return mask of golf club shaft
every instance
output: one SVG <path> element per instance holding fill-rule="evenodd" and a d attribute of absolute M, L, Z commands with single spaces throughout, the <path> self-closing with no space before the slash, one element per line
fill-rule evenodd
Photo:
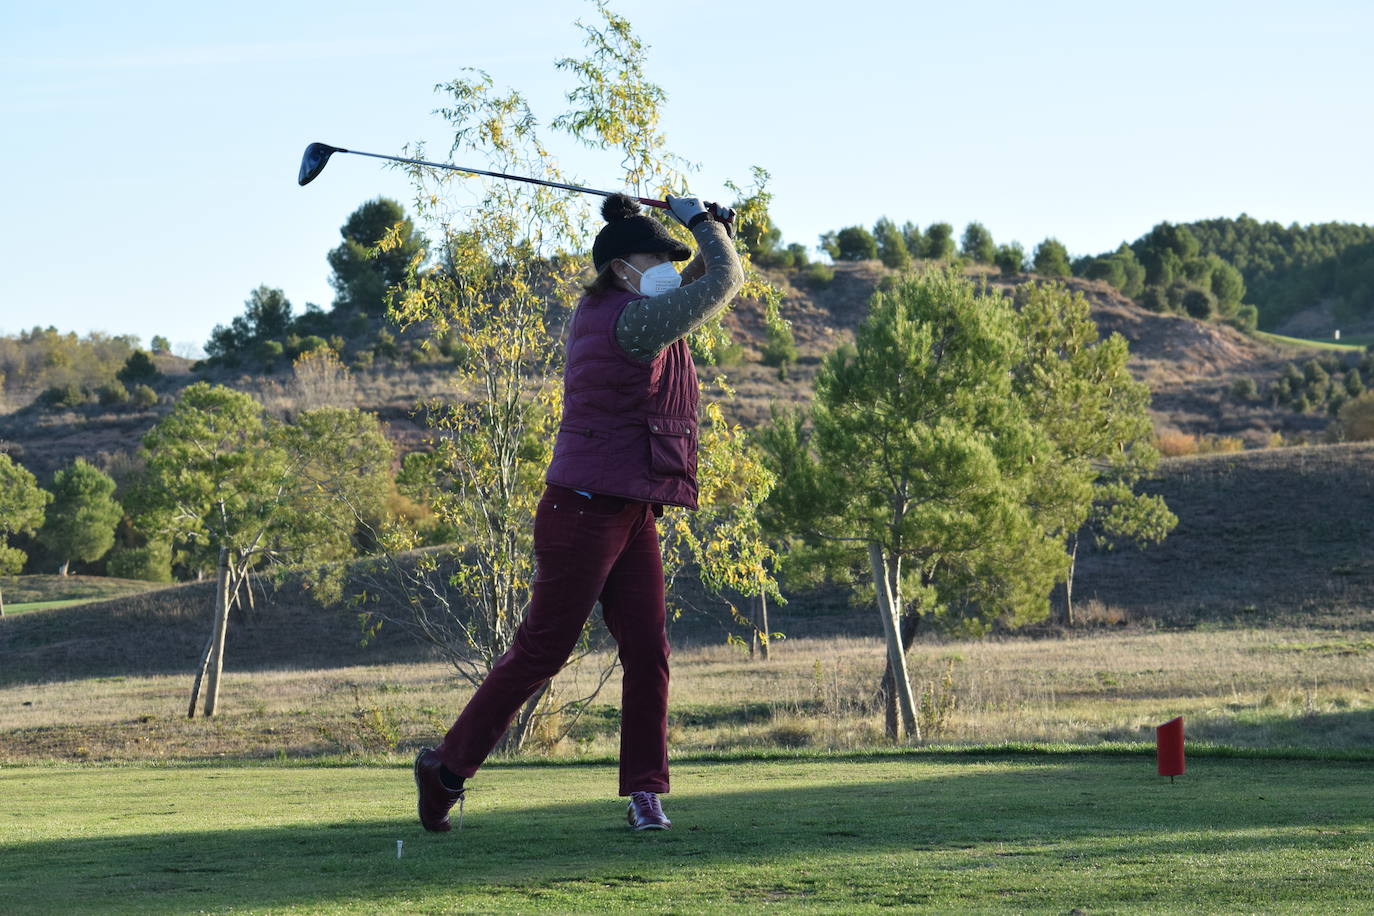
<path fill-rule="evenodd" d="M 566 190 L 608 197 L 615 193 L 575 185 L 455 165 L 347 149 L 336 149 L 337 152 L 346 153 L 393 161 L 509 180 L 513 180 Z M 641 204 L 662 209 L 670 209 L 665 201 L 642 198 L 636 198 Z"/>

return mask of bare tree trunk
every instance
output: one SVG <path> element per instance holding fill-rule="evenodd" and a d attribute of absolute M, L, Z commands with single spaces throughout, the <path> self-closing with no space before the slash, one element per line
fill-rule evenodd
<path fill-rule="evenodd" d="M 4 607 L 3 594 L 3 590 L 4 589 L 0 588 L 0 618 L 5 617 Z"/>
<path fill-rule="evenodd" d="M 891 662 L 885 662 L 884 673 L 880 683 L 879 692 L 884 711 L 884 723 L 885 737 L 894 742 L 898 741 L 900 737 L 900 728 L 896 696 L 893 680 Z"/>
<path fill-rule="evenodd" d="M 753 642 L 758 642 L 762 660 L 767 661 L 770 655 L 770 647 L 767 598 L 765 593 L 761 592 L 755 599 L 753 619 L 753 641 L 751 641 L 751 656 Z"/>
<path fill-rule="evenodd" d="M 749 656 L 752 661 L 760 647 L 760 643 L 758 621 L 758 611 L 756 599 L 750 598 L 750 605 L 749 622 L 751 630 L 749 645 Z"/>
<path fill-rule="evenodd" d="M 210 662 L 204 713 L 207 718 L 213 716 L 216 708 L 223 665 L 224 648 L 230 599 L 229 550 L 222 547 L 219 554 L 218 575 L 216 595 L 216 615 L 213 630 L 213 643 Z"/>
<path fill-rule="evenodd" d="M 499 742 L 495 750 L 502 753 L 514 754 L 522 748 L 528 735 L 529 729 L 539 705 L 551 687 L 552 678 L 550 678 L 527 700 Z"/>
<path fill-rule="evenodd" d="M 883 624 L 889 665 L 893 674 L 894 693 L 906 733 L 915 740 L 921 740 L 901 636 L 888 567 L 881 545 L 870 541 L 869 548 L 870 558 L 879 612 Z"/>
<path fill-rule="evenodd" d="M 68 575 L 70 560 L 64 560 L 64 561 L 59 568 L 59 575 L 64 577 Z"/>
<path fill-rule="evenodd" d="M 201 660 L 197 668 L 197 672 L 194 680 L 188 707 L 188 718 L 194 718 L 204 677 L 209 666 L 215 639 L 212 632 L 201 655 Z"/>
<path fill-rule="evenodd" d="M 899 736 L 899 724 L 896 694 L 893 689 L 892 667 L 889 660 L 885 665 L 884 673 L 879 685 L 879 695 L 884 707 L 885 735 L 894 742 Z M 909 651 L 919 630 L 920 618 L 916 613 L 902 617 L 900 624 L 903 652 Z"/>
<path fill-rule="evenodd" d="M 1065 601 L 1064 620 L 1065 626 L 1074 626 L 1074 615 L 1072 599 L 1073 584 L 1076 566 L 1076 556 L 1079 544 L 1078 534 L 1074 534 L 1071 538 L 1070 560 L 1065 583 Z"/>

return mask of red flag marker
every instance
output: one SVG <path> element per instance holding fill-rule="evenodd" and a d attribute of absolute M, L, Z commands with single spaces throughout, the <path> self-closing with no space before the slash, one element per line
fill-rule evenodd
<path fill-rule="evenodd" d="M 1169 776 L 1172 782 L 1173 777 L 1184 774 L 1185 768 L 1183 718 L 1180 716 L 1156 727 L 1158 773 L 1162 776 Z"/>

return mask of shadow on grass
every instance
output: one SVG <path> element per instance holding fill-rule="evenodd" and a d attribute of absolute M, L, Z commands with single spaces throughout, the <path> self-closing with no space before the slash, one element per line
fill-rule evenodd
<path fill-rule="evenodd" d="M 1199 741 L 1247 747 L 1277 747 L 1284 746 L 1318 748 L 1374 748 L 1374 709 L 1313 712 L 1295 715 L 1290 710 L 1261 708 L 1257 710 L 1241 710 L 1231 716 L 1197 719 L 1189 723 L 1189 737 Z"/>
<path fill-rule="evenodd" d="M 396 815 L 314 823 L 303 805 L 302 823 L 118 836 L 120 814 L 177 816 L 166 795 L 139 794 L 118 781 L 143 776 L 151 793 L 169 771 L 75 770 L 70 775 L 115 780 L 126 799 L 91 816 L 112 833 L 0 841 L 0 901 L 15 901 L 14 912 L 133 911 L 164 914 L 202 908 L 402 908 L 427 899 L 457 908 L 577 907 L 607 893 L 611 905 L 654 907 L 656 888 L 710 895 L 701 882 L 738 886 L 727 877 L 703 879 L 737 869 L 770 868 L 782 877 L 807 868 L 845 868 L 852 886 L 830 880 L 829 894 L 872 892 L 865 902 L 892 906 L 924 899 L 934 885 L 890 886 L 894 867 L 928 872 L 933 884 L 967 868 L 1013 869 L 997 878 L 1009 887 L 1024 868 L 1037 894 L 1085 861 L 1094 868 L 1135 863 L 1172 875 L 1167 883 L 1096 888 L 1093 898 L 1190 906 L 1206 884 L 1244 881 L 1207 865 L 1220 855 L 1308 866 L 1312 855 L 1363 847 L 1374 841 L 1374 778 L 1366 767 L 1268 761 L 1204 761 L 1176 784 L 1166 783 L 1143 761 L 1092 758 L 1070 761 L 989 760 L 954 767 L 920 762 L 807 761 L 754 767 L 735 763 L 679 766 L 676 793 L 667 800 L 675 829 L 648 836 L 627 831 L 620 800 L 549 801 L 549 792 L 585 790 L 587 769 L 571 787 L 556 773 L 536 768 L 490 767 L 474 782 L 463 832 L 427 835 L 415 824 L 406 770 L 394 770 Z M 1313 884 L 1293 881 L 1265 888 L 1253 883 L 1231 889 L 1256 906 L 1312 901 Z M 306 773 L 320 799 L 351 778 L 348 769 Z M 284 770 L 230 771 L 235 779 L 290 779 Z M 41 773 L 60 797 L 66 773 Z M 235 812 L 250 802 L 241 794 L 225 801 Z M 483 799 L 487 785 L 513 800 Z M 396 840 L 405 841 L 405 857 L 396 859 Z"/>
<path fill-rule="evenodd" d="M 1301 713 L 1285 707 L 1259 708 L 1247 706 L 1220 713 L 1190 715 L 1186 717 L 1187 738 L 1191 742 L 1257 749 L 1298 748 L 1314 751 L 1354 751 L 1374 749 L 1374 709 L 1363 709 Z M 1102 740 L 1154 744 L 1154 729 L 1149 726 L 1134 728 L 1123 726 L 1106 728 L 1091 734 Z"/>

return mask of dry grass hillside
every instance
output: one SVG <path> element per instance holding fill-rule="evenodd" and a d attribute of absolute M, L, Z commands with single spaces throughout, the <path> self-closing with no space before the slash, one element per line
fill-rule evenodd
<path fill-rule="evenodd" d="M 1251 378 L 1261 392 L 1278 376 L 1286 363 L 1304 356 L 1301 350 L 1274 346 L 1226 326 L 1144 310 L 1105 283 L 1070 278 L 1066 284 L 1089 299 L 1094 319 L 1104 335 L 1118 332 L 1128 341 L 1132 354 L 1130 367 L 1135 377 L 1148 384 L 1153 394 L 1153 416 L 1157 432 L 1240 438 L 1248 448 L 1264 446 L 1275 432 L 1290 441 L 1316 441 L 1328 422 L 1327 416 L 1297 413 L 1264 401 L 1238 402 L 1228 391 L 1239 378 Z M 791 323 L 801 356 L 784 381 L 759 361 L 758 345 L 763 339 L 763 313 L 758 303 L 744 302 L 734 309 L 727 320 L 745 345 L 745 361 L 721 369 L 740 395 L 731 413 L 746 425 L 767 420 L 769 402 L 795 403 L 809 400 L 821 358 L 843 340 L 849 339 L 867 313 L 867 302 L 887 271 L 877 262 L 837 264 L 834 282 L 825 288 L 807 287 L 799 275 L 774 274 L 772 278 L 784 292 L 781 312 Z M 988 276 L 989 287 L 1008 294 L 1035 277 L 1024 275 L 1011 279 Z"/>
<path fill-rule="evenodd" d="M 1142 550 L 1131 547 L 1089 552 L 1080 558 L 1075 599 L 1093 603 L 1111 619 L 1152 619 L 1167 623 L 1215 620 L 1262 624 L 1277 618 L 1305 624 L 1335 623 L 1374 631 L 1374 505 L 1374 443 L 1273 449 L 1166 460 L 1158 477 L 1143 488 L 1162 495 L 1179 517 L 1179 524 L 1163 544 Z"/>
<path fill-rule="evenodd" d="M 1226 327 L 1143 310 L 1103 283 L 1070 279 L 1069 286 L 1087 295 L 1103 333 L 1121 333 L 1131 344 L 1133 373 L 1152 387 L 1156 428 L 1162 433 L 1238 437 L 1249 447 L 1263 446 L 1278 432 L 1289 441 L 1316 441 L 1328 420 L 1323 414 L 1300 414 L 1264 401 L 1238 402 L 1227 392 L 1236 379 L 1249 377 L 1262 391 L 1299 352 L 1276 347 Z M 224 370 L 192 374 L 188 361 L 160 356 L 159 404 L 151 408 L 90 405 L 64 409 L 46 408 L 28 398 L 0 403 L 0 447 L 42 477 L 81 455 L 109 468 L 135 452 L 141 436 L 168 408 L 178 390 L 200 377 L 251 392 L 273 411 L 285 413 L 312 399 L 376 411 L 401 449 L 415 448 L 425 434 L 412 413 L 416 403 L 431 397 L 453 397 L 449 372 L 439 363 L 379 365 L 352 373 L 347 383 L 322 393 L 303 391 L 287 370 L 258 375 Z M 760 361 L 764 330 L 762 306 L 742 300 L 726 318 L 743 348 L 738 362 L 705 371 L 707 378 L 723 374 L 737 394 L 726 410 L 732 418 L 749 426 L 768 420 L 770 403 L 803 404 L 810 399 L 821 358 L 853 333 L 866 314 L 868 300 L 887 271 L 877 261 L 837 264 L 834 281 L 823 287 L 809 285 L 800 272 L 773 272 L 770 277 L 783 292 L 781 312 L 791 323 L 801 357 L 783 376 Z M 992 277 L 989 285 L 1004 292 L 1034 278 L 1023 276 L 1009 281 Z"/>

